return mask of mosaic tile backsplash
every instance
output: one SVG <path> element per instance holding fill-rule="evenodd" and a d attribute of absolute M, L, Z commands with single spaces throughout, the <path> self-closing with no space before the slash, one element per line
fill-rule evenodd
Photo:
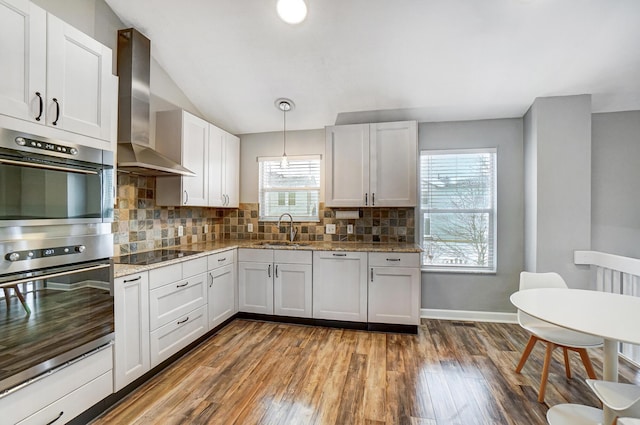
<path fill-rule="evenodd" d="M 155 205 L 155 188 L 156 178 L 118 173 L 117 206 L 115 210 L 115 218 L 112 228 L 114 235 L 115 255 L 124 255 L 134 252 L 140 252 L 163 248 L 168 248 L 191 243 L 224 239 L 261 240 L 287 240 L 288 225 L 278 228 L 277 223 L 259 221 L 258 203 L 240 204 L 239 209 L 229 209 L 198 207 L 163 207 Z M 320 222 L 295 222 L 294 226 L 298 228 L 296 240 L 307 241 L 398 242 L 415 242 L 415 217 L 413 208 L 360 208 L 360 219 L 335 219 L 335 209 L 325 207 L 320 203 Z M 329 235 L 324 233 L 325 224 L 336 224 L 336 235 Z M 354 234 L 347 234 L 347 224 L 353 224 Z M 178 226 L 184 226 L 184 235 L 178 238 Z M 248 223 L 253 223 L 253 232 L 248 232 Z M 208 228 L 206 234 L 205 224 Z"/>

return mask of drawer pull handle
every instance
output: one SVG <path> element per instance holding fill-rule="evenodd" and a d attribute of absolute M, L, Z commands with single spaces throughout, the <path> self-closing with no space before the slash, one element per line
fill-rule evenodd
<path fill-rule="evenodd" d="M 176 288 L 179 288 L 187 286 L 189 283 L 190 282 L 185 282 L 185 283 L 180 285 L 176 285 Z"/>
<path fill-rule="evenodd" d="M 345 257 L 348 255 L 345 253 L 334 253 L 331 255 L 338 257 Z"/>
<path fill-rule="evenodd" d="M 226 261 L 226 257 L 224 258 L 218 259 L 218 262 L 221 262 Z"/>
<path fill-rule="evenodd" d="M 141 280 L 141 276 L 138 276 L 138 277 L 131 279 L 124 280 L 124 283 L 128 283 L 136 281 Z"/>
<path fill-rule="evenodd" d="M 46 425 L 50 425 L 56 422 L 57 421 L 63 416 L 64 412 L 62 410 L 57 417 L 51 421 L 46 424 Z"/>
<path fill-rule="evenodd" d="M 399 258 L 387 258 L 386 261 L 395 262 L 399 262 L 402 260 Z"/>
<path fill-rule="evenodd" d="M 180 321 L 177 322 L 177 326 L 178 325 L 182 324 L 188 321 L 189 319 L 188 315 L 184 320 Z"/>

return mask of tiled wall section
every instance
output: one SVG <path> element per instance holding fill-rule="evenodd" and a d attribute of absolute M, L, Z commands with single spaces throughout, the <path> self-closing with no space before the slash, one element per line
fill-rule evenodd
<path fill-rule="evenodd" d="M 258 222 L 258 203 L 240 204 L 240 209 L 224 209 L 193 207 L 163 207 L 155 205 L 155 177 L 144 177 L 118 173 L 117 206 L 112 230 L 114 234 L 114 255 L 124 255 L 135 252 L 140 252 L 198 242 L 225 239 L 270 240 L 286 240 L 288 232 L 288 225 L 278 228 L 276 222 Z M 298 230 L 296 240 L 305 241 L 401 242 L 414 242 L 415 220 L 413 208 L 360 208 L 360 218 L 356 220 L 339 220 L 335 218 L 335 210 L 320 204 L 320 222 L 294 223 Z M 336 224 L 336 235 L 324 234 L 325 224 Z M 347 224 L 354 224 L 354 234 L 347 234 Z M 181 224 L 184 228 L 184 235 L 178 238 L 178 228 Z M 249 233 L 247 229 L 248 222 L 253 224 L 253 232 Z M 208 225 L 208 233 L 204 232 L 204 225 Z"/>
<path fill-rule="evenodd" d="M 114 213 L 114 221 L 112 228 L 114 236 L 114 255 L 123 255 L 134 252 L 139 252 L 171 247 L 190 243 L 220 239 L 222 235 L 222 227 L 224 215 L 227 211 L 221 209 L 193 207 L 163 207 L 155 205 L 155 188 L 156 178 L 137 176 L 119 172 L 117 190 L 117 206 Z M 178 228 L 181 224 L 185 228 L 183 237 L 178 237 Z M 204 233 L 204 224 L 208 225 L 208 233 Z"/>
<path fill-rule="evenodd" d="M 413 208 L 360 208 L 360 219 L 343 220 L 335 218 L 335 209 L 326 207 L 321 202 L 320 207 L 320 222 L 294 223 L 298 230 L 296 240 L 305 241 L 342 241 L 365 242 L 408 242 L 413 243 L 415 239 L 415 220 Z M 240 209 L 230 211 L 224 216 L 223 237 L 227 239 L 282 240 L 286 240 L 289 227 L 288 223 L 278 228 L 275 222 L 258 222 L 259 211 L 257 203 L 240 204 Z M 336 235 L 325 234 L 325 224 L 336 224 Z M 347 234 L 347 224 L 354 224 L 354 234 Z M 246 228 L 249 223 L 253 224 L 254 232 L 249 233 Z"/>

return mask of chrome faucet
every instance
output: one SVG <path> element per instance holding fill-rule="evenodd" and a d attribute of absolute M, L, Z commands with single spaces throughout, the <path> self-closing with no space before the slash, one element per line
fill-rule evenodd
<path fill-rule="evenodd" d="M 284 216 L 288 216 L 290 220 L 290 229 L 289 242 L 293 242 L 297 233 L 297 229 L 294 228 L 293 223 L 293 218 L 291 214 L 289 213 L 284 213 L 279 217 L 278 222 L 278 228 L 280 228 L 281 221 Z"/>

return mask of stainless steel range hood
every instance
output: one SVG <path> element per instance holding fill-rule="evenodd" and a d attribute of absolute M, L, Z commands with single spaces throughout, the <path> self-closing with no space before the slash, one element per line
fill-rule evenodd
<path fill-rule="evenodd" d="M 117 158 L 117 166 L 119 170 L 147 176 L 160 176 L 175 175 L 196 176 L 194 173 L 171 159 L 153 150 L 149 145 L 150 115 L 150 40 L 135 29 L 131 28 L 118 31 L 117 71 L 119 78 L 118 135 Z"/>

